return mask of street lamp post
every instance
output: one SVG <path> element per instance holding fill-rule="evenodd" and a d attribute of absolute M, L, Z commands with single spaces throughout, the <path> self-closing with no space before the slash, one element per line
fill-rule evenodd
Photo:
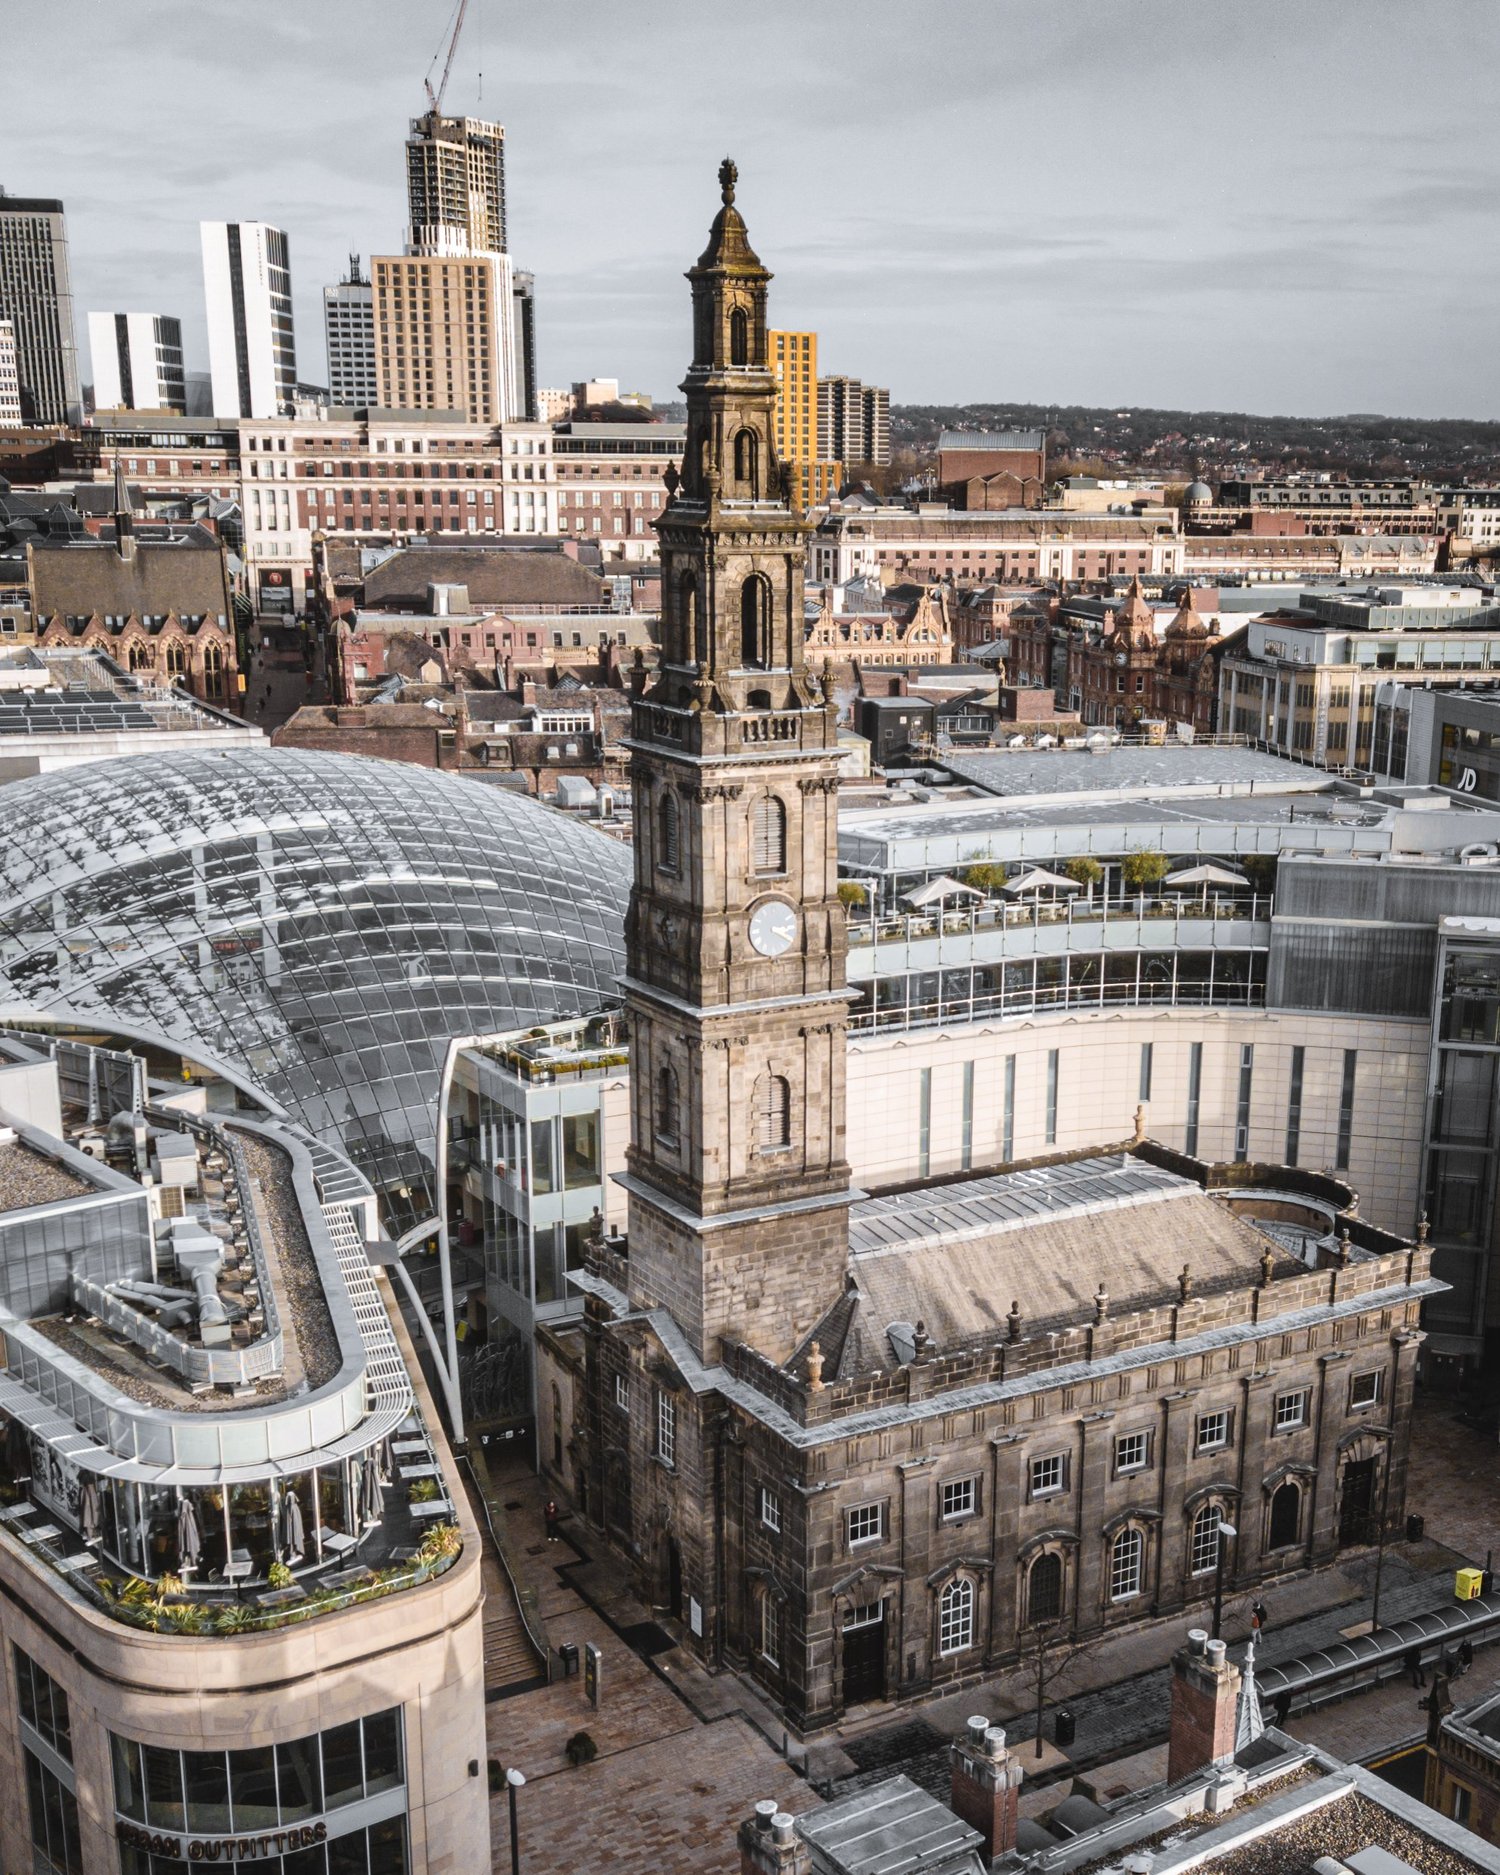
<path fill-rule="evenodd" d="M 514 1768 L 509 1768 L 506 1773 L 509 1807 L 511 1875 L 520 1875 L 517 1797 L 517 1792 L 526 1782 L 524 1775 Z"/>
<path fill-rule="evenodd" d="M 1212 1625 L 1212 1639 L 1220 1638 L 1222 1613 L 1225 1545 L 1226 1539 L 1234 1539 L 1237 1535 L 1237 1528 L 1226 1521 L 1221 1516 L 1217 1526 L 1217 1550 L 1215 1572 L 1215 1583 Z"/>

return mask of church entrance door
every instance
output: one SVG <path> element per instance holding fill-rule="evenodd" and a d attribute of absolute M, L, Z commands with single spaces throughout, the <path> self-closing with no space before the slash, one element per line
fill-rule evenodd
<path fill-rule="evenodd" d="M 1375 1508 L 1376 1458 L 1349 1462 L 1344 1469 L 1340 1508 L 1339 1541 L 1341 1546 L 1366 1544 L 1375 1540 Z"/>
<path fill-rule="evenodd" d="M 843 1703 L 845 1708 L 884 1698 L 886 1693 L 886 1642 L 885 1605 L 883 1601 L 861 1606 L 850 1611 L 843 1628 Z"/>

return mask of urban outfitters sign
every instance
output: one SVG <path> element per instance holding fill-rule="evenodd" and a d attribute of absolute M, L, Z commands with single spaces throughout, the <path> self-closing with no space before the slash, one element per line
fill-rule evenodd
<path fill-rule="evenodd" d="M 123 1819 L 116 1819 L 116 1835 L 121 1842 L 159 1856 L 203 1864 L 252 1862 L 323 1843 L 329 1835 L 326 1821 L 255 1834 L 223 1836 L 194 1836 L 155 1832 Z"/>

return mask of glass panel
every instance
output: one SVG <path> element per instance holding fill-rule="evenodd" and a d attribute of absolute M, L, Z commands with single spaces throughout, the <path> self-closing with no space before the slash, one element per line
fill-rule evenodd
<path fill-rule="evenodd" d="M 322 1736 L 322 1752 L 325 1793 L 325 1807 L 330 1810 L 360 1799 L 363 1794 L 363 1778 L 360 1735 L 360 1726 L 357 1721 L 325 1731 Z"/>
<path fill-rule="evenodd" d="M 153 1828 L 179 1830 L 184 1827 L 184 1816 L 180 1752 L 152 1746 L 141 1746 L 145 1777 L 147 1821 Z"/>
<path fill-rule="evenodd" d="M 358 1830 L 328 1842 L 328 1875 L 367 1875 L 368 1863 L 365 1830 Z"/>
<path fill-rule="evenodd" d="M 229 1753 L 234 1828 L 241 1832 L 275 1827 L 278 1820 L 275 1756 L 273 1747 L 266 1746 L 233 1751 Z"/>
<path fill-rule="evenodd" d="M 232 1825 L 229 1804 L 229 1786 L 226 1759 L 224 1752 L 206 1753 L 184 1753 L 184 1773 L 188 1811 L 187 1828 L 192 1832 L 210 1834 L 229 1830 Z"/>
<path fill-rule="evenodd" d="M 599 1183 L 601 1178 L 599 1127 L 599 1116 L 596 1112 L 563 1116 L 562 1124 L 562 1147 L 564 1186 L 570 1190 Z"/>
<path fill-rule="evenodd" d="M 321 1768 L 316 1735 L 276 1747 L 278 1789 L 282 1823 L 295 1822 L 322 1810 Z"/>
<path fill-rule="evenodd" d="M 145 1799 L 139 1761 L 139 1746 L 134 1742 L 111 1734 L 114 1775 L 114 1804 L 118 1811 L 138 1822 L 145 1822 Z"/>
<path fill-rule="evenodd" d="M 364 1719 L 366 1796 L 401 1786 L 403 1781 L 400 1726 L 401 1710 L 397 1708 Z"/>
<path fill-rule="evenodd" d="M 539 1195 L 549 1194 L 555 1189 L 553 1159 L 553 1121 L 549 1118 L 532 1122 L 531 1131 L 532 1191 Z"/>

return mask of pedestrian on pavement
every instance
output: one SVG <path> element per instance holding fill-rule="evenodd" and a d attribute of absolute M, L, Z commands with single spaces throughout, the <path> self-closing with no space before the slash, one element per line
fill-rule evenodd
<path fill-rule="evenodd" d="M 1273 1705 L 1273 1722 L 1278 1729 L 1284 1728 L 1290 1716 L 1293 1696 L 1290 1690 L 1284 1689 L 1276 1695 Z"/>
<path fill-rule="evenodd" d="M 544 1512 L 547 1539 L 549 1543 L 558 1541 L 558 1527 L 560 1515 L 556 1501 L 549 1499 L 546 1504 Z"/>
<path fill-rule="evenodd" d="M 1251 1614 L 1251 1624 L 1253 1633 L 1258 1637 L 1267 1628 L 1269 1620 L 1268 1610 L 1262 1602 L 1257 1601 L 1252 1605 Z"/>
<path fill-rule="evenodd" d="M 1465 1674 L 1473 1664 L 1474 1652 L 1473 1643 L 1466 1637 L 1460 1644 L 1457 1651 L 1458 1674 Z"/>
<path fill-rule="evenodd" d="M 1415 1688 L 1423 1688 L 1427 1684 L 1425 1672 L 1422 1663 L 1420 1645 L 1408 1650 L 1404 1657 L 1405 1664 L 1409 1671 L 1411 1685 Z"/>

